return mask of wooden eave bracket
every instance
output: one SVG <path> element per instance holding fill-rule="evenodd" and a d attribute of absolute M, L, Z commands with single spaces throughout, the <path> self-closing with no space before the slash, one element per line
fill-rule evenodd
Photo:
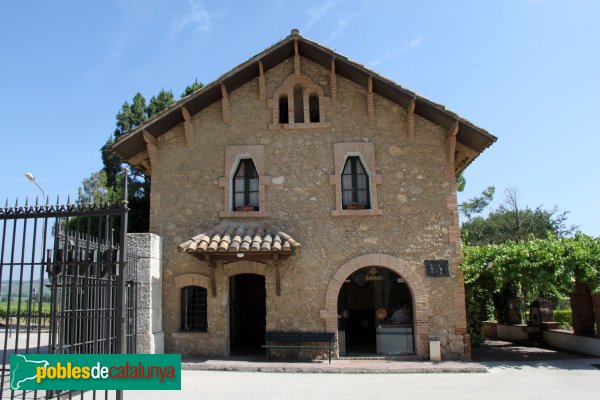
<path fill-rule="evenodd" d="M 221 83 L 220 88 L 221 86 L 222 101 L 221 99 L 222 105 L 222 109 L 223 119 L 224 123 L 229 124 L 230 120 L 230 113 L 229 104 L 228 93 L 224 83 Z"/>
<path fill-rule="evenodd" d="M 266 84 L 263 65 L 262 60 L 258 60 L 259 74 L 259 98 L 261 102 L 265 103 L 266 101 Z"/>
<path fill-rule="evenodd" d="M 141 165 L 147 175 L 151 176 L 151 170 L 150 165 L 147 160 L 149 156 L 147 149 L 146 149 L 141 152 L 140 152 L 131 158 L 127 160 L 130 164 L 134 166 L 138 166 Z"/>
<path fill-rule="evenodd" d="M 301 74 L 300 58 L 299 54 L 298 45 L 298 41 L 294 39 L 294 70 L 295 76 L 299 77 Z"/>
<path fill-rule="evenodd" d="M 407 136 L 410 140 L 414 139 L 415 134 L 414 123 L 414 115 L 416 104 L 416 99 L 413 98 L 409 103 L 406 110 L 407 114 Z"/>
<path fill-rule="evenodd" d="M 331 92 L 331 100 L 335 100 L 337 96 L 337 81 L 335 67 L 335 58 L 331 58 L 331 74 L 330 78 Z"/>
<path fill-rule="evenodd" d="M 368 80 L 367 91 L 367 107 L 368 117 L 372 119 L 373 117 L 374 119 L 374 108 L 373 89 L 373 85 L 372 76 L 369 76 Z"/>
<path fill-rule="evenodd" d="M 191 115 L 185 106 L 182 106 L 181 109 L 182 115 L 184 119 L 185 138 L 187 146 L 192 146 L 193 142 L 193 130 L 192 119 Z"/>
<path fill-rule="evenodd" d="M 448 152 L 447 156 L 448 162 L 454 170 L 454 162 L 456 145 L 457 135 L 459 128 L 459 121 L 455 121 L 447 132 L 448 136 Z"/>
<path fill-rule="evenodd" d="M 158 142 L 156 138 L 147 131 L 143 129 L 143 138 L 146 143 L 148 153 L 150 162 L 150 175 L 151 173 L 151 169 L 157 165 L 157 152 L 158 154 L 157 148 Z"/>

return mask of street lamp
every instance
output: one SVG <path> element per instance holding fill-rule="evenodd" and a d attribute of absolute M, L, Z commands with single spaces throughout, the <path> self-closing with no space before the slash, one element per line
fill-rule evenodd
<path fill-rule="evenodd" d="M 27 172 L 26 174 L 25 172 L 25 177 L 31 182 L 33 182 L 41 191 L 43 195 L 43 200 L 47 199 L 44 191 L 38 183 L 37 183 L 33 174 L 29 172 Z"/>

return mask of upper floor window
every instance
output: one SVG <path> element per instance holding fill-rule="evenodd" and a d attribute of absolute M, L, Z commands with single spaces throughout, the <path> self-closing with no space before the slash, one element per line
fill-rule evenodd
<path fill-rule="evenodd" d="M 317 95 L 314 94 L 310 96 L 309 101 L 309 111 L 310 121 L 311 123 L 320 122 L 320 120 L 319 99 Z"/>
<path fill-rule="evenodd" d="M 303 87 L 299 84 L 294 87 L 293 95 L 294 97 L 294 123 L 304 123 L 304 106 Z"/>
<path fill-rule="evenodd" d="M 198 331 L 203 332 L 207 331 L 207 289 L 199 286 L 188 286 L 181 289 L 181 331 Z"/>
<path fill-rule="evenodd" d="M 289 116 L 288 114 L 289 110 L 288 103 L 288 99 L 287 95 L 284 95 L 280 97 L 279 102 L 279 123 L 281 124 L 285 124 L 289 123 Z"/>
<path fill-rule="evenodd" d="M 269 126 L 270 129 L 317 129 L 328 128 L 329 124 L 326 119 L 327 111 L 330 101 L 330 97 L 325 95 L 324 88 L 315 83 L 308 75 L 302 74 L 298 75 L 292 74 L 283 80 L 285 81 L 273 92 L 273 97 L 267 100 L 267 107 L 272 113 L 273 119 Z"/>
<path fill-rule="evenodd" d="M 233 211 L 259 211 L 259 176 L 252 159 L 242 159 L 239 163 L 236 171 L 233 177 Z"/>
<path fill-rule="evenodd" d="M 370 209 L 369 182 L 369 177 L 359 157 L 357 156 L 350 156 L 347 159 L 343 169 L 341 177 L 342 195 L 342 209 Z"/>

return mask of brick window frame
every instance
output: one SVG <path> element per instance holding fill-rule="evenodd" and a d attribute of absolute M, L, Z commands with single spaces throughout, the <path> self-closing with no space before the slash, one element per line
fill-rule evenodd
<path fill-rule="evenodd" d="M 382 209 L 378 207 L 377 187 L 382 181 L 381 177 L 376 171 L 374 144 L 370 142 L 348 142 L 346 143 L 334 143 L 334 174 L 329 176 L 329 183 L 335 187 L 335 209 L 331 211 L 331 216 L 359 216 L 382 215 Z M 343 209 L 342 204 L 342 189 L 341 178 L 343 169 L 349 156 L 358 156 L 362 163 L 369 178 L 370 209 Z"/>
<path fill-rule="evenodd" d="M 181 304 L 180 315 L 180 331 L 185 332 L 208 332 L 208 309 L 207 305 L 208 293 L 208 289 L 204 287 L 196 285 L 189 285 L 180 289 L 180 300 Z M 191 305 L 188 301 L 190 296 L 190 291 L 192 292 Z M 184 325 L 187 326 L 190 324 L 189 328 L 184 328 Z"/>
<path fill-rule="evenodd" d="M 201 274 L 191 273 L 187 273 L 176 276 L 173 281 L 173 286 L 176 291 L 177 289 L 177 297 L 178 301 L 181 301 L 180 292 L 184 287 L 193 286 L 197 286 L 205 289 L 208 291 L 210 287 L 210 278 Z M 207 296 L 207 329 L 204 331 L 189 331 L 181 330 L 181 322 L 182 318 L 181 311 L 181 303 L 176 308 L 176 312 L 177 330 L 171 333 L 173 338 L 192 338 L 209 334 L 211 331 L 211 319 L 208 313 L 209 303 L 212 301 L 211 296 Z"/>
<path fill-rule="evenodd" d="M 327 128 L 331 125 L 326 120 L 326 112 L 330 102 L 330 97 L 325 96 L 323 88 L 317 84 L 315 84 L 309 76 L 302 74 L 299 75 L 291 74 L 284 81 L 273 93 L 273 97 L 267 100 L 267 107 L 272 113 L 272 122 L 268 128 L 273 130 L 286 129 L 308 129 Z M 304 122 L 295 122 L 294 113 L 295 113 L 294 104 L 294 88 L 298 85 L 302 86 L 303 100 L 303 110 Z M 317 96 L 319 101 L 319 122 L 310 122 L 310 107 L 309 100 L 311 96 Z M 288 123 L 279 123 L 279 99 L 283 96 L 287 96 L 288 112 Z"/>
<path fill-rule="evenodd" d="M 266 175 L 265 170 L 264 145 L 237 145 L 235 146 L 225 146 L 224 176 L 219 179 L 219 186 L 224 189 L 224 210 L 220 212 L 220 217 L 269 217 L 266 198 L 266 187 L 271 185 L 271 177 Z M 259 176 L 259 211 L 232 211 L 233 199 L 233 177 L 241 159 L 252 159 L 257 172 Z"/>

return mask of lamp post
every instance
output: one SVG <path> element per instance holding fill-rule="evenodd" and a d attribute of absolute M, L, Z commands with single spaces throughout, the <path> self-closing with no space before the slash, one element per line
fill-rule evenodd
<path fill-rule="evenodd" d="M 45 193 L 41 186 L 37 183 L 33 174 L 29 172 L 27 172 L 26 171 L 25 176 L 30 182 L 32 182 L 39 188 L 43 195 L 43 198 L 45 201 L 46 197 Z"/>

